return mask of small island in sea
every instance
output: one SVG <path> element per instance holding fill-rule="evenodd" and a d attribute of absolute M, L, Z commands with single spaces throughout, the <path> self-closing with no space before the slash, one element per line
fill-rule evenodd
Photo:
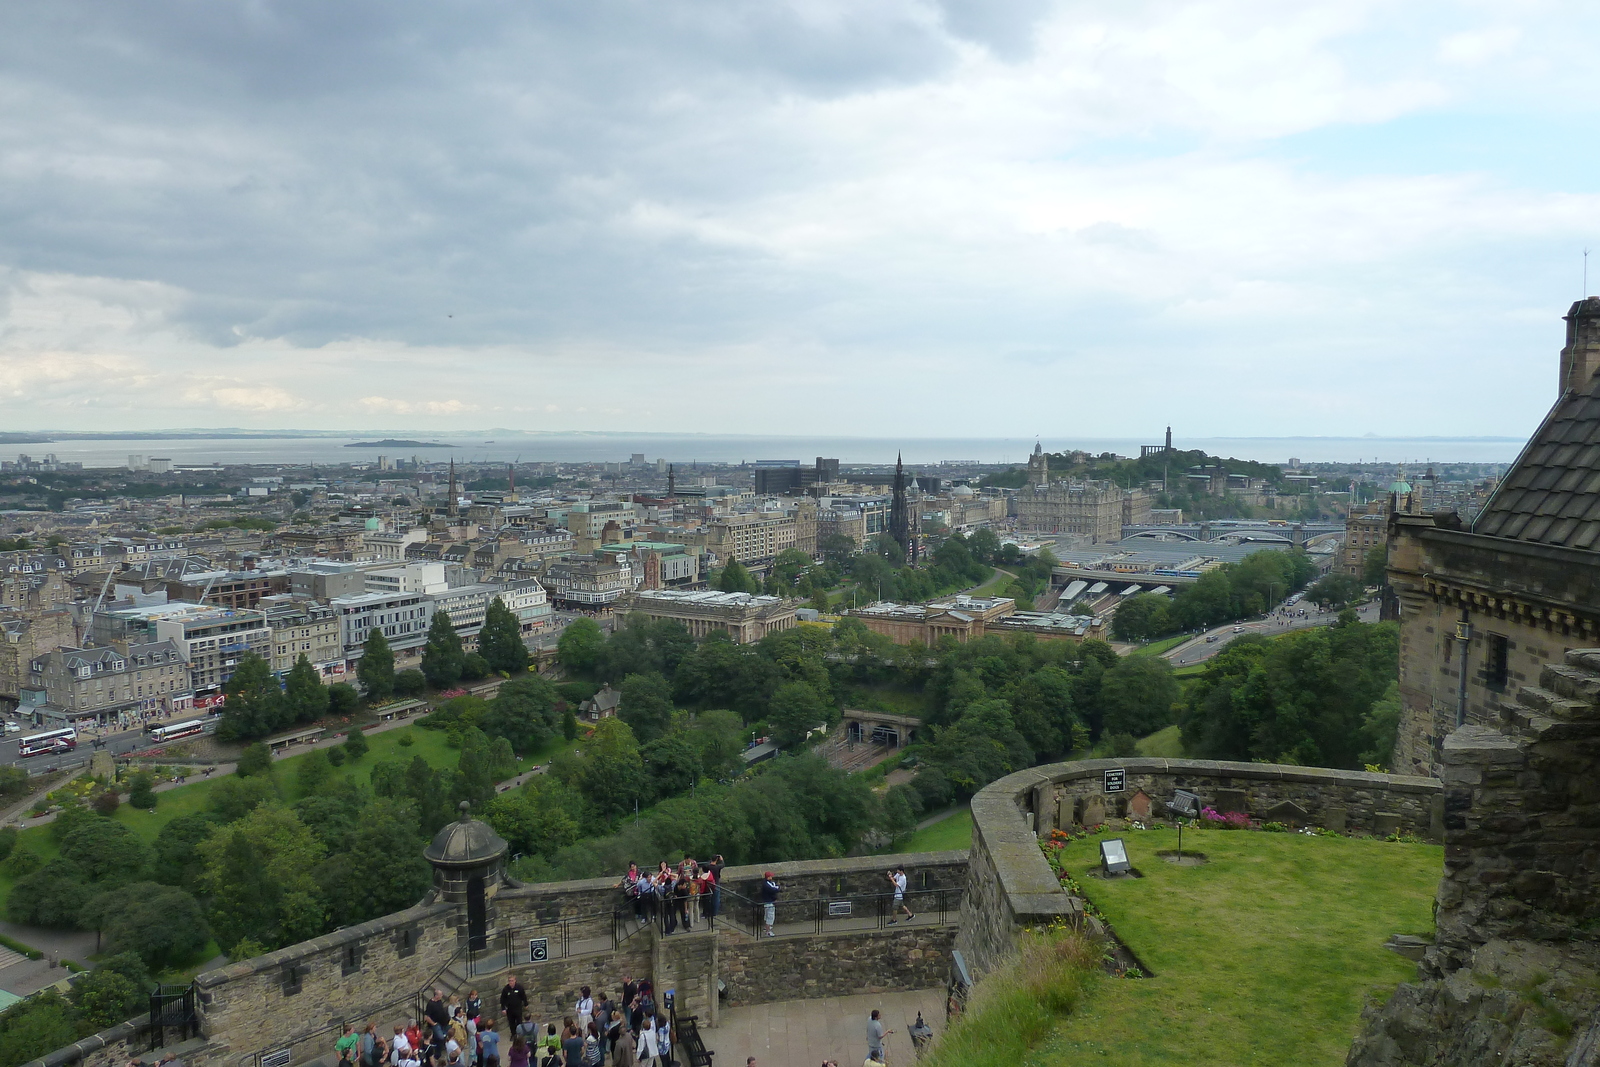
<path fill-rule="evenodd" d="M 379 441 L 357 442 L 350 443 L 344 446 L 348 448 L 452 448 L 457 446 L 439 442 L 428 442 L 405 439 L 384 439 Z"/>

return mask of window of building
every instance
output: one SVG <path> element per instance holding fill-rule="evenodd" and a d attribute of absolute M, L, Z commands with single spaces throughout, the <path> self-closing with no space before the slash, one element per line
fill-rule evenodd
<path fill-rule="evenodd" d="M 1486 683 L 1492 687 L 1504 687 L 1508 680 L 1508 640 L 1504 635 L 1489 633 L 1486 637 L 1486 652 L 1485 673 Z"/>

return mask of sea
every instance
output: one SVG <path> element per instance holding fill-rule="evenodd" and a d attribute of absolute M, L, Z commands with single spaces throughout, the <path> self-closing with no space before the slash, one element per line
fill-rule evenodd
<path fill-rule="evenodd" d="M 379 455 L 463 463 L 624 462 L 638 454 L 680 465 L 788 460 L 809 464 L 820 455 L 849 464 L 892 464 L 898 456 L 916 468 L 965 463 L 1022 463 L 1033 449 L 1035 438 L 912 438 L 817 436 L 756 436 L 631 433 L 528 433 L 492 431 L 478 435 L 400 433 L 341 436 L 155 436 L 135 438 L 64 438 L 45 443 L 0 445 L 0 459 L 24 454 L 37 460 L 52 452 L 58 460 L 102 468 L 127 466 L 131 456 L 168 458 L 176 466 L 261 464 L 266 465 L 338 464 L 375 461 Z M 1224 457 L 1280 464 L 1295 458 L 1303 462 L 1430 463 L 1507 463 L 1515 459 L 1525 439 L 1505 437 L 1306 437 L 1173 438 L 1175 447 Z M 1048 451 L 1082 450 L 1094 454 L 1138 455 L 1141 445 L 1159 443 L 1139 438 L 1060 437 L 1036 439 Z M 445 447 L 381 446 L 370 444 L 384 437 L 435 443 Z"/>

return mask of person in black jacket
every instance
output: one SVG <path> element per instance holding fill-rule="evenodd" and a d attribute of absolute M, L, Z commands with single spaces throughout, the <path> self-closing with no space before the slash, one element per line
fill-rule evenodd
<path fill-rule="evenodd" d="M 443 999 L 443 991 L 435 987 L 432 997 L 425 1006 L 424 1015 L 433 1026 L 434 1031 L 432 1036 L 436 1039 L 447 1029 L 450 1021 L 450 1015 L 449 1010 Z"/>
<path fill-rule="evenodd" d="M 508 1022 L 509 1027 L 514 1031 L 521 1022 L 529 1002 L 526 992 L 518 983 L 516 974 L 508 976 L 506 985 L 502 989 L 500 995 L 500 1007 Z"/>

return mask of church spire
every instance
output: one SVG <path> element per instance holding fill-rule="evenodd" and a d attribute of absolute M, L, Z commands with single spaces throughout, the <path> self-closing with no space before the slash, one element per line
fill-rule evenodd
<path fill-rule="evenodd" d="M 457 513 L 457 482 L 454 461 L 452 456 L 449 466 L 449 476 L 447 510 L 447 515 L 454 517 Z"/>

